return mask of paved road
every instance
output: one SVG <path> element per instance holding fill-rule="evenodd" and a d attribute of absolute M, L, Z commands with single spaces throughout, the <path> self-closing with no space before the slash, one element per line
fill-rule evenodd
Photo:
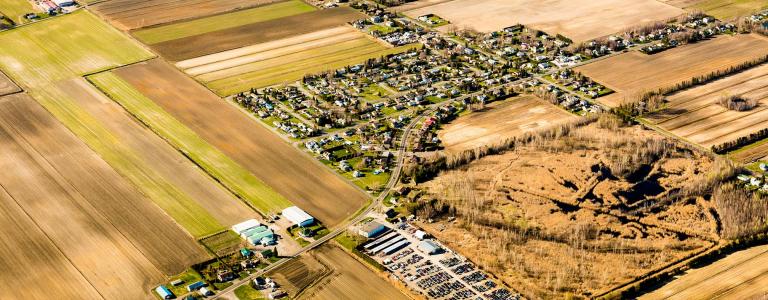
<path fill-rule="evenodd" d="M 244 279 L 236 281 L 233 285 L 219 292 L 213 299 L 237 299 L 233 291 L 237 288 L 248 283 L 257 277 L 269 272 L 304 253 L 313 249 L 334 238 L 367 217 L 369 213 L 381 207 L 383 201 L 390 193 L 399 180 L 402 174 L 402 170 L 407 152 L 407 141 L 414 127 L 419 124 L 422 119 L 441 107 L 449 104 L 456 100 L 461 101 L 465 99 L 512 86 L 523 82 L 532 78 L 524 78 L 476 92 L 451 99 L 435 104 L 429 105 L 420 115 L 413 119 L 405 129 L 401 137 L 401 144 L 398 150 L 396 167 L 393 170 L 389 181 L 383 190 L 371 205 L 370 205 L 356 217 L 344 223 L 336 229 L 325 236 L 306 246 L 297 252 L 274 263 Z M 635 47 L 619 52 L 612 53 L 608 55 L 578 63 L 566 68 L 573 68 L 592 63 L 631 51 L 644 46 L 642 45 L 636 45 Z M 535 76 L 537 78 L 556 72 L 560 68 L 554 68 L 546 73 Z"/>

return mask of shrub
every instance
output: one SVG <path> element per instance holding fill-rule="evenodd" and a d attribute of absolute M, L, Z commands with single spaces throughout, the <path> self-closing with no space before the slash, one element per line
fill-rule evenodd
<path fill-rule="evenodd" d="M 755 99 L 746 98 L 742 96 L 736 95 L 725 95 L 717 99 L 716 103 L 730 110 L 739 111 L 747 111 L 752 109 L 758 105 L 758 101 Z"/>

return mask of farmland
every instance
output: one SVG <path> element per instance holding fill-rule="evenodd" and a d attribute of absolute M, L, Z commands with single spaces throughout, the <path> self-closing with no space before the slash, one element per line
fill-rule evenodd
<path fill-rule="evenodd" d="M 38 87 L 78 75 L 151 58 L 151 53 L 139 47 L 93 15 L 83 10 L 68 15 L 59 17 L 55 21 L 27 26 L 0 33 L 0 40 L 4 46 L 0 48 L 0 66 L 5 74 L 15 79 L 17 83 L 26 88 Z"/>
<path fill-rule="evenodd" d="M 705 85 L 682 91 L 666 97 L 668 103 L 664 109 L 647 117 L 650 121 L 667 130 L 685 139 L 708 148 L 714 145 L 719 145 L 756 132 L 768 126 L 768 106 L 768 83 L 766 79 L 768 75 L 768 65 L 763 65 Z M 718 99 L 725 95 L 738 95 L 758 102 L 758 107 L 745 111 L 734 111 L 717 104 Z M 768 152 L 754 152 L 740 159 L 746 162 L 766 156 Z"/>
<path fill-rule="evenodd" d="M 131 34 L 141 41 L 147 44 L 154 44 L 167 41 L 211 32 L 269 20 L 282 18 L 315 10 L 315 8 L 299 0 L 292 0 L 244 10 L 192 20 L 180 22 L 133 31 Z"/>
<path fill-rule="evenodd" d="M 534 96 L 521 96 L 493 103 L 486 107 L 484 111 L 461 117 L 445 126 L 439 133 L 440 138 L 446 150 L 455 152 L 472 149 L 528 132 L 541 129 L 571 120 L 574 116 Z"/>
<path fill-rule="evenodd" d="M 681 276 L 660 288 L 638 298 L 643 300 L 658 299 L 712 299 L 716 298 L 729 299 L 759 299 L 764 297 L 768 291 L 765 287 L 768 283 L 768 246 L 758 246 L 734 253 L 705 267 L 691 269 Z"/>
<path fill-rule="evenodd" d="M 388 54 L 406 51 L 409 47 L 389 48 L 350 27 L 343 26 L 232 50 L 183 61 L 175 64 L 187 73 L 205 84 L 219 95 L 225 96 L 253 88 L 295 81 L 306 75 L 335 69 L 362 62 L 370 58 L 377 58 Z"/>
<path fill-rule="evenodd" d="M 97 74 L 88 78 L 92 82 L 133 115 L 169 141 L 177 148 L 185 153 L 223 184 L 239 195 L 264 215 L 278 212 L 286 207 L 291 206 L 289 202 L 236 163 L 206 142 L 155 104 L 122 79 L 110 72 Z M 225 225 L 231 225 L 252 217 L 252 211 L 234 198 L 219 194 L 190 193 L 204 207 L 207 212 L 218 215 L 218 220 Z M 174 174 L 186 175 L 193 174 L 192 170 L 183 171 L 171 168 L 167 174 L 169 178 L 173 178 Z M 190 180 L 190 187 L 212 185 L 211 180 Z M 114 130 L 121 130 L 122 126 L 128 127 L 128 116 L 123 116 L 124 122 L 116 123 Z M 141 139 L 127 139 L 131 141 L 149 141 L 156 137 L 147 136 Z M 106 113 L 100 114 L 107 117 L 105 121 L 119 119 Z M 157 160 L 155 164 L 162 165 L 162 161 L 171 160 L 172 156 Z M 151 149 L 151 145 L 136 145 L 140 149 Z M 113 107 L 112 112 L 118 108 Z"/>
<path fill-rule="evenodd" d="M 389 283 L 378 276 L 371 270 L 335 245 L 326 245 L 312 251 L 298 259 L 276 269 L 271 274 L 281 285 L 285 287 L 291 297 L 297 299 L 395 299 L 409 299 Z"/>
<path fill-rule="evenodd" d="M 14 22 L 18 24 L 25 23 L 24 15 L 32 12 L 36 12 L 36 10 L 32 5 L 30 1 L 26 0 L 0 0 L 0 14 L 4 15 L 10 19 Z"/>
<path fill-rule="evenodd" d="M 0 34 L 0 38 L 7 47 L 0 48 L 0 66 L 18 82 L 30 88 L 30 94 L 122 175 L 127 178 L 154 202 L 159 205 L 192 235 L 200 236 L 220 230 L 223 226 L 189 196 L 205 188 L 206 184 L 200 187 L 200 180 L 206 179 L 201 173 L 190 166 L 179 167 L 185 163 L 182 156 L 147 130 L 139 127 L 123 112 L 102 104 L 110 102 L 81 79 L 75 79 L 78 75 L 148 58 L 152 55 L 134 44 L 86 11 L 79 11 L 72 14 L 60 17 L 44 26 L 28 26 Z M 181 175 L 193 170 L 191 177 L 197 177 L 197 183 Z M 186 187 L 182 188 L 173 185 L 181 182 Z M 114 119 L 106 117 L 105 111 L 112 115 Z M 69 30 L 72 28 L 82 28 L 83 30 Z"/>
<path fill-rule="evenodd" d="M 118 69 L 115 73 L 203 139 L 234 160 L 280 194 L 329 226 L 336 225 L 361 207 L 366 199 L 366 195 L 311 158 L 288 144 L 268 129 L 234 106 L 224 101 L 170 65 L 157 60 L 146 63 L 138 64 Z"/>
<path fill-rule="evenodd" d="M 616 91 L 617 93 L 604 97 L 599 100 L 609 106 L 615 107 L 622 103 L 626 97 L 631 97 L 639 93 L 649 91 L 676 84 L 694 77 L 704 75 L 764 56 L 768 53 L 768 39 L 751 33 L 750 35 L 722 36 L 711 40 L 676 48 L 652 55 L 648 55 L 635 51 L 626 53 L 576 68 L 575 70 Z"/>
<path fill-rule="evenodd" d="M 243 47 L 308 33 L 339 26 L 358 19 L 365 18 L 365 15 L 351 8 L 343 7 L 315 11 L 266 21 L 247 24 L 239 26 L 153 44 L 150 46 L 164 57 L 172 61 L 179 61 Z"/>
<path fill-rule="evenodd" d="M 768 8 L 768 4 L 762 0 L 662 0 L 662 1 L 675 6 L 689 10 L 699 10 L 723 20 L 727 20 L 738 17 L 743 16 L 761 9 Z"/>
<path fill-rule="evenodd" d="M 44 253 L 59 250 L 103 297 L 146 298 L 149 285 L 162 279 L 163 272 L 177 272 L 189 264 L 206 257 L 205 253 L 172 222 L 138 193 L 127 183 L 40 107 L 23 93 L 5 97 L 0 108 L 0 140 L 2 144 L 3 167 L 17 172 L 0 174 L 0 184 L 9 198 L 14 200 L 57 247 L 37 250 Z M 118 287 L 113 282 L 123 282 Z"/>
<path fill-rule="evenodd" d="M 577 1 L 561 0 L 555 1 L 517 0 L 511 1 L 497 0 L 456 0 L 406 11 L 405 14 L 413 18 L 432 13 L 450 21 L 458 29 L 471 28 L 481 32 L 495 31 L 518 24 L 523 24 L 553 34 L 558 33 L 568 37 L 577 42 L 590 40 L 612 34 L 630 26 L 648 22 L 665 20 L 682 14 L 684 10 L 653 0 L 619 0 Z M 450 29 L 451 25 L 442 28 Z"/>
<path fill-rule="evenodd" d="M 111 0 L 92 5 L 91 9 L 108 19 L 113 25 L 122 30 L 128 30 L 160 24 L 231 11 L 242 8 L 251 7 L 273 3 L 281 0 L 199 0 L 185 1 L 163 0 Z"/>
<path fill-rule="evenodd" d="M 659 206 L 652 212 L 640 209 L 703 177 L 710 172 L 712 160 L 652 131 L 629 125 L 610 125 L 609 119 L 600 119 L 586 125 L 569 125 L 556 130 L 546 130 L 529 141 L 516 144 L 514 149 L 498 155 L 487 156 L 451 171 L 444 171 L 434 179 L 419 186 L 430 193 L 422 198 L 425 203 L 435 198 L 438 203 L 416 211 L 422 220 L 432 219 L 436 222 L 421 224 L 440 240 L 494 274 L 528 298 L 559 298 L 566 294 L 577 296 L 594 295 L 689 254 L 713 246 L 708 240 L 715 232 L 715 225 L 707 211 L 712 204 L 702 199 L 697 199 Z M 443 213 L 433 210 L 444 205 Z"/>
<path fill-rule="evenodd" d="M 21 90 L 13 81 L 0 71 L 0 96 L 7 95 L 13 93 L 20 92 Z"/>

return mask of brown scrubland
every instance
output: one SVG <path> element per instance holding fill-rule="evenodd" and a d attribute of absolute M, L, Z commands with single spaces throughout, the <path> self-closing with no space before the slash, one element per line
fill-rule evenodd
<path fill-rule="evenodd" d="M 753 206 L 753 202 L 729 200 L 743 196 L 733 189 L 718 187 L 720 182 L 734 175 L 736 169 L 728 162 L 637 125 L 630 125 L 611 114 L 574 122 L 468 152 L 441 158 L 444 171 L 431 180 L 414 187 L 422 193 L 409 193 L 402 201 L 408 210 L 420 216 L 428 230 L 451 247 L 468 256 L 529 298 L 555 298 L 564 296 L 591 297 L 710 248 L 723 238 L 731 238 L 748 234 L 763 212 L 756 209 L 754 216 L 743 216 L 737 213 Z"/>

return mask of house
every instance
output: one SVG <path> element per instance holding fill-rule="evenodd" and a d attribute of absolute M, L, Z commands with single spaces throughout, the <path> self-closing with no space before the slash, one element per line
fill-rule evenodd
<path fill-rule="evenodd" d="M 282 215 L 288 220 L 294 224 L 294 225 L 302 227 L 309 226 L 315 223 L 315 219 L 310 215 L 301 209 L 296 206 L 292 206 L 287 208 L 282 211 Z"/>
<path fill-rule="evenodd" d="M 171 299 L 175 298 L 175 296 L 169 289 L 162 285 L 156 288 L 155 291 L 162 299 Z"/>
<path fill-rule="evenodd" d="M 236 278 L 235 274 L 232 271 L 228 270 L 220 270 L 217 275 L 217 279 L 221 282 L 226 282 L 232 280 Z"/>
<path fill-rule="evenodd" d="M 389 228 L 375 221 L 372 221 L 362 225 L 358 232 L 362 236 L 368 238 L 373 238 L 387 231 Z"/>

